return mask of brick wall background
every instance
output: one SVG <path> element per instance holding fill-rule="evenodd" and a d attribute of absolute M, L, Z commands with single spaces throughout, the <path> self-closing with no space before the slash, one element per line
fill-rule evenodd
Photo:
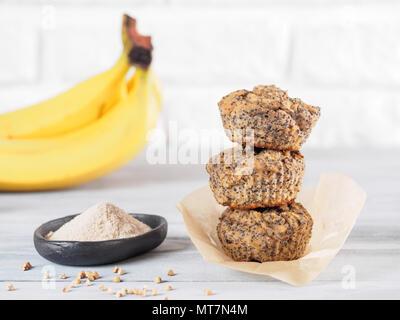
<path fill-rule="evenodd" d="M 64 90 L 79 81 L 104 70 L 112 65 L 119 55 L 121 48 L 119 35 L 122 12 L 127 12 L 138 19 L 140 32 L 153 35 L 154 48 L 154 67 L 163 84 L 164 102 L 163 124 L 176 120 L 180 129 L 191 128 L 198 130 L 222 128 L 216 104 L 220 97 L 235 89 L 250 88 L 254 85 L 273 83 L 308 102 L 322 107 L 322 116 L 305 148 L 358 147 L 400 147 L 400 5 L 399 1 L 289 0 L 214 1 L 174 0 L 70 0 L 41 1 L 37 0 L 0 0 L 0 112 L 4 112 L 36 102 Z"/>

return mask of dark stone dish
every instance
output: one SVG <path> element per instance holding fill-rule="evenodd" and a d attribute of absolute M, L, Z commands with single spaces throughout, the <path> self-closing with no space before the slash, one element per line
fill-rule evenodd
<path fill-rule="evenodd" d="M 49 232 L 58 230 L 61 226 L 75 217 L 77 215 L 72 215 L 57 219 L 43 224 L 34 231 L 34 244 L 36 249 L 41 256 L 50 261 L 61 265 L 82 266 L 104 265 L 127 259 L 141 254 L 157 247 L 163 242 L 167 234 L 168 225 L 166 219 L 158 215 L 140 214 L 130 214 L 135 218 L 148 225 L 152 230 L 140 235 L 133 237 L 121 239 L 102 241 L 55 241 L 47 240 L 45 237 Z"/>

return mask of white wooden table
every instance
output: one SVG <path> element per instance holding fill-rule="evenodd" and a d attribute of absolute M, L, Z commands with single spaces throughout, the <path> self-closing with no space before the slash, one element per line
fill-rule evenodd
<path fill-rule="evenodd" d="M 320 150 L 305 152 L 307 167 L 304 186 L 317 185 L 319 175 L 325 172 L 342 172 L 352 177 L 367 191 L 368 199 L 356 225 L 343 248 L 328 267 L 309 285 L 302 287 L 294 287 L 268 277 L 239 272 L 205 262 L 188 237 L 180 214 L 175 207 L 176 203 L 193 190 L 207 183 L 207 176 L 203 166 L 185 166 L 181 165 L 149 166 L 139 160 L 135 160 L 122 169 L 100 180 L 70 190 L 30 193 L 0 193 L 0 299 L 118 299 L 98 289 L 102 283 L 113 289 L 142 287 L 146 285 L 159 291 L 159 296 L 144 298 L 132 295 L 120 299 L 176 299 L 319 299 L 400 299 L 400 291 L 400 151 L 371 151 Z M 86 268 L 62 266 L 53 264 L 40 257 L 34 249 L 32 238 L 35 228 L 48 220 L 80 212 L 93 204 L 107 199 L 131 212 L 156 213 L 165 216 L 170 224 L 166 241 L 158 248 L 141 256 L 119 263 L 128 273 L 121 277 L 124 281 L 118 284 L 111 282 L 113 265 L 88 268 L 98 272 L 101 276 L 91 287 L 81 286 L 66 293 L 62 292 L 63 285 L 68 285 L 79 271 Z M 345 289 L 342 285 L 346 265 L 354 266 L 356 273 L 355 289 Z M 164 284 L 156 284 L 151 281 L 158 275 L 172 284 L 173 290 L 166 293 Z M 46 268 L 57 275 L 54 282 L 42 282 L 42 273 Z M 35 267 L 29 271 L 21 271 L 20 266 L 27 260 Z M 178 274 L 169 278 L 166 273 L 171 268 Z M 206 296 L 203 291 L 208 287 L 215 295 Z M 16 290 L 11 292 L 6 290 L 9 283 L 13 284 Z M 64 272 L 69 278 L 62 280 L 57 277 Z"/>

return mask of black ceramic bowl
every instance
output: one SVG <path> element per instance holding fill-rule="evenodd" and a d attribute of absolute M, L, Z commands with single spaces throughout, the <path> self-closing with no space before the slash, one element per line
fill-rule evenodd
<path fill-rule="evenodd" d="M 49 232 L 58 230 L 61 226 L 75 217 L 77 215 L 72 215 L 46 222 L 34 231 L 34 245 L 39 254 L 46 259 L 57 264 L 79 266 L 87 266 L 109 264 L 142 254 L 160 245 L 165 239 L 167 232 L 167 223 L 166 219 L 158 215 L 138 214 L 130 214 L 135 218 L 148 225 L 152 230 L 140 235 L 133 237 L 121 239 L 101 241 L 51 241 L 44 238 Z"/>

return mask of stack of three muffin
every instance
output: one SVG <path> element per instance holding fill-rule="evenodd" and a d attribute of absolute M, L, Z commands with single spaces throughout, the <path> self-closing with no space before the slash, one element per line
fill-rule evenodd
<path fill-rule="evenodd" d="M 226 254 L 236 261 L 256 261 L 260 262 L 298 259 L 302 256 L 311 236 L 313 220 L 301 203 L 294 202 L 301 186 L 305 167 L 303 155 L 299 151 L 320 116 L 320 109 L 306 104 L 299 99 L 289 98 L 286 92 L 273 86 L 256 86 L 253 91 L 241 90 L 233 92 L 226 96 L 218 103 L 224 127 L 230 139 L 241 144 L 233 148 L 226 150 L 211 158 L 205 168 L 210 175 L 210 186 L 218 203 L 229 207 L 222 213 L 217 229 L 218 236 Z M 243 140 L 238 141 L 237 136 Z"/>

